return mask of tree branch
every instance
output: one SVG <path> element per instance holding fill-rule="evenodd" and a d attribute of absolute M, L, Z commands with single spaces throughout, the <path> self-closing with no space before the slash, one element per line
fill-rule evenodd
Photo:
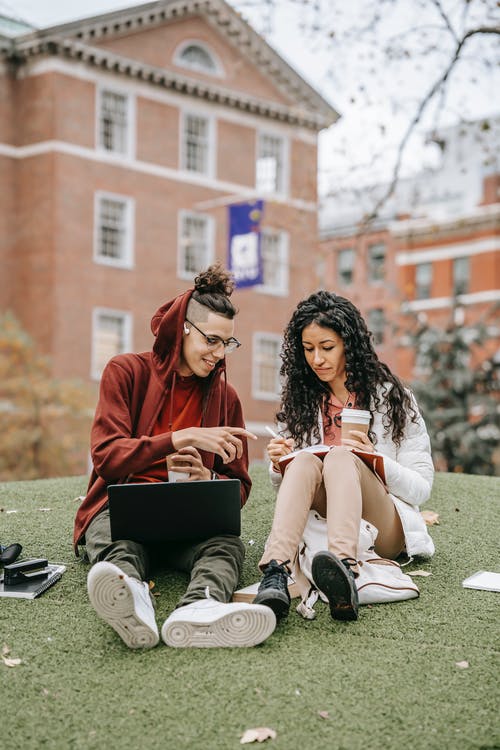
<path fill-rule="evenodd" d="M 401 166 L 403 155 L 409 139 L 418 123 L 419 123 L 425 110 L 430 102 L 436 94 L 446 83 L 454 67 L 459 59 L 465 44 L 473 37 L 479 35 L 500 35 L 500 26 L 496 27 L 480 27 L 476 29 L 472 29 L 465 33 L 458 43 L 452 58 L 444 73 L 438 78 L 421 101 L 414 116 L 411 120 L 398 148 L 396 161 L 390 183 L 386 191 L 376 203 L 370 215 L 365 219 L 364 224 L 368 224 L 376 218 L 380 209 L 393 194 L 399 179 Z"/>

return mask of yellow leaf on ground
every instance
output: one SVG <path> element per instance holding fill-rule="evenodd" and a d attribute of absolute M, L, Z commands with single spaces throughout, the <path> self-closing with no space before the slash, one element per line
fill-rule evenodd
<path fill-rule="evenodd" d="M 420 570 L 416 570 L 414 571 L 410 571 L 409 570 L 408 575 L 414 577 L 427 577 L 431 575 L 431 571 Z"/>
<path fill-rule="evenodd" d="M 469 662 L 465 660 L 464 661 L 460 661 L 455 663 L 455 666 L 462 669 L 465 669 L 469 667 Z"/>
<path fill-rule="evenodd" d="M 434 511 L 428 510 L 423 510 L 421 514 L 426 524 L 430 526 L 435 525 L 439 525 L 439 514 Z"/>
<path fill-rule="evenodd" d="M 275 739 L 277 735 L 276 731 L 270 728 L 266 727 L 256 727 L 258 728 L 247 729 L 244 733 L 240 740 L 240 744 L 247 744 L 255 742 L 262 742 L 268 739 Z"/>
<path fill-rule="evenodd" d="M 2 656 L 2 659 L 5 666 L 10 667 L 15 667 L 21 664 L 22 662 L 20 658 L 9 658 L 5 656 Z"/>

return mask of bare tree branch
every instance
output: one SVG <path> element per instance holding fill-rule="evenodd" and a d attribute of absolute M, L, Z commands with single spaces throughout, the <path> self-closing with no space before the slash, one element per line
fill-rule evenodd
<path fill-rule="evenodd" d="M 380 199 L 378 199 L 370 215 L 365 219 L 364 224 L 368 224 L 376 218 L 380 209 L 393 194 L 399 179 L 401 166 L 404 153 L 408 142 L 415 128 L 420 121 L 425 110 L 430 102 L 439 91 L 446 83 L 458 60 L 465 45 L 472 37 L 480 35 L 500 35 L 500 26 L 498 27 L 480 27 L 476 29 L 472 29 L 465 33 L 463 37 L 459 40 L 450 63 L 442 75 L 435 82 L 421 101 L 414 116 L 411 120 L 405 133 L 398 147 L 396 161 L 389 186 Z"/>
<path fill-rule="evenodd" d="M 459 39 L 455 31 L 452 26 L 450 21 L 447 15 L 444 11 L 442 6 L 440 0 L 431 0 L 434 5 L 438 11 L 446 26 L 455 40 L 456 44 L 459 44 Z"/>

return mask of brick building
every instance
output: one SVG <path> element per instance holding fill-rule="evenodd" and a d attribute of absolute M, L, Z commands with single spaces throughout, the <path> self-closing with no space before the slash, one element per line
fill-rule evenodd
<path fill-rule="evenodd" d="M 318 285 L 313 259 L 317 250 L 317 140 L 319 131 L 336 121 L 337 114 L 224 0 L 163 0 L 41 30 L 26 30 L 5 18 L 0 25 L 0 195 L 0 310 L 11 309 L 51 360 L 56 377 L 78 376 L 97 383 L 105 361 L 116 352 L 151 348 L 150 317 L 159 304 L 188 287 L 196 272 L 216 259 L 227 261 L 228 205 L 262 198 L 265 202 L 263 229 L 264 282 L 260 287 L 236 291 L 236 334 L 244 346 L 227 360 L 229 376 L 241 395 L 248 425 L 262 436 L 252 458 L 262 458 L 265 442 L 264 424 L 272 422 L 277 404 L 280 336 L 295 302 Z"/>
<path fill-rule="evenodd" d="M 381 216 L 366 229 L 360 228 L 363 211 L 367 212 L 384 187 L 355 191 L 349 196 L 345 192 L 341 201 L 336 198 L 327 199 L 322 209 L 321 230 L 325 285 L 352 299 L 362 311 L 374 335 L 379 355 L 404 378 L 410 380 L 414 373 L 414 352 L 405 342 L 404 332 L 411 324 L 408 312 L 444 329 L 453 314 L 459 324 L 468 325 L 484 320 L 490 334 L 482 353 L 485 357 L 500 353 L 498 308 L 500 297 L 500 119 L 488 121 L 488 127 L 481 121 L 448 128 L 439 134 L 438 143 L 442 153 L 441 162 L 437 168 L 400 181 L 395 194 L 382 209 Z"/>

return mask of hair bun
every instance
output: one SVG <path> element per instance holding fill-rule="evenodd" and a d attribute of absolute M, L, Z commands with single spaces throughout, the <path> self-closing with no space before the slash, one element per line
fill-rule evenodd
<path fill-rule="evenodd" d="M 207 270 L 199 274 L 194 281 L 195 290 L 201 294 L 221 294 L 228 297 L 234 292 L 235 282 L 232 274 L 223 267 L 219 262 L 208 267 Z"/>

